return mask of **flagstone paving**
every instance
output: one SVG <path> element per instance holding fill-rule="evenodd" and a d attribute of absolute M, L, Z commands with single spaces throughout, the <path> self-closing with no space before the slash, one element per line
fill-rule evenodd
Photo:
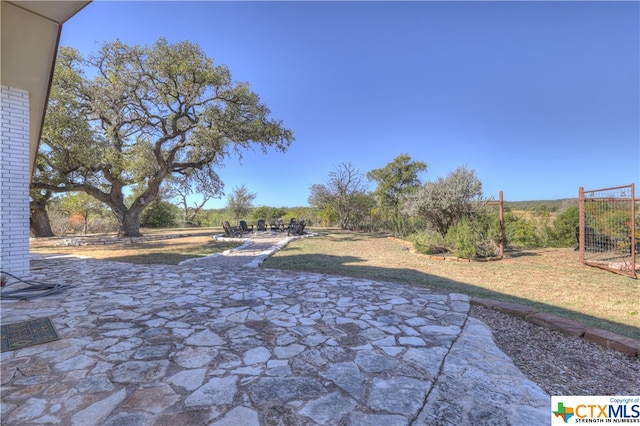
<path fill-rule="evenodd" d="M 2 323 L 49 316 L 60 334 L 61 340 L 4 353 L 1 358 L 2 424 L 127 425 L 480 425 L 533 425 L 550 423 L 550 397 L 522 374 L 494 344 L 489 328 L 468 315 L 469 298 L 463 295 L 438 293 L 424 288 L 343 277 L 256 268 L 261 256 L 272 248 L 253 243 L 235 252 L 177 266 L 132 264 L 67 257 L 34 257 L 32 264 L 34 279 L 68 285 L 63 293 L 27 301 L 2 301 Z"/>

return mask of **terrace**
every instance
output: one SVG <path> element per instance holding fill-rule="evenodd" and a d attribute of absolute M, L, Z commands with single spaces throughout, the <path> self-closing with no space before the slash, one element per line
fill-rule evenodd
<path fill-rule="evenodd" d="M 541 424 L 549 419 L 549 396 L 524 376 L 496 346 L 487 326 L 468 315 L 470 305 L 468 296 L 436 292 L 423 288 L 329 275 L 255 268 L 244 257 L 252 244 L 236 251 L 241 263 L 216 262 L 216 258 L 177 265 L 136 265 L 68 256 L 34 256 L 31 267 L 37 280 L 65 285 L 64 292 L 28 301 L 2 301 L 3 324 L 49 316 L 61 339 L 2 353 L 3 423 L 118 424 L 302 424 L 434 424 L 440 422 L 472 423 L 479 414 L 515 424 Z"/>

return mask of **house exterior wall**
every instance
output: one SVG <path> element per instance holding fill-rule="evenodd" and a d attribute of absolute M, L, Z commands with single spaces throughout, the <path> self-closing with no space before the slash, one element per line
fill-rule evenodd
<path fill-rule="evenodd" d="M 0 120 L 0 238 L 0 269 L 20 277 L 28 276 L 30 272 L 29 251 L 30 214 L 29 209 L 29 93 L 23 90 L 1 85 Z"/>

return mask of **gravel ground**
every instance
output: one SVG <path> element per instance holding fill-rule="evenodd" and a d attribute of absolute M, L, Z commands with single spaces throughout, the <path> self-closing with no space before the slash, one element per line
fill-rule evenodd
<path fill-rule="evenodd" d="M 514 363 L 521 371 L 550 395 L 640 395 L 640 358 L 629 356 L 617 351 L 605 348 L 580 338 L 563 334 L 528 322 L 519 318 L 490 309 L 478 306 L 472 306 L 470 314 L 481 320 L 492 329 L 495 341 L 499 348 L 512 359 Z"/>

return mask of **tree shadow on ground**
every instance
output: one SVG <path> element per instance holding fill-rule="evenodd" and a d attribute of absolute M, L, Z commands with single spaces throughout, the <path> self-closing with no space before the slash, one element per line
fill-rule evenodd
<path fill-rule="evenodd" d="M 517 248 L 519 249 L 513 249 L 505 250 L 505 257 L 508 258 L 533 257 L 541 256 L 540 255 L 540 254 L 527 249 L 523 249 Z"/>

